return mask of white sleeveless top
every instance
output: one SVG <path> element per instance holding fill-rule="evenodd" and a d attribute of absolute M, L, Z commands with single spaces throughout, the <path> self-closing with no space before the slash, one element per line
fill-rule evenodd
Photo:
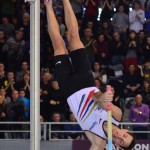
<path fill-rule="evenodd" d="M 76 92 L 69 97 L 68 97 L 67 101 L 69 105 L 79 124 L 84 131 L 89 131 L 95 134 L 105 140 L 107 140 L 107 137 L 104 131 L 103 126 L 104 124 L 107 120 L 107 111 L 105 110 L 98 104 L 92 99 L 92 94 L 100 91 L 99 90 L 99 89 L 95 87 L 91 87 L 82 89 L 81 90 Z M 112 123 L 117 126 L 119 125 L 119 121 L 118 121 L 113 118 L 112 119 Z"/>

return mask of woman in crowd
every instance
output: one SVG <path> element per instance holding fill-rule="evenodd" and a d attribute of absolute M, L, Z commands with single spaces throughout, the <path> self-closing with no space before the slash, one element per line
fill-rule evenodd
<path fill-rule="evenodd" d="M 107 41 L 106 42 L 105 37 L 103 33 L 100 33 L 97 40 L 95 41 L 94 46 L 96 54 L 96 60 L 102 64 L 103 65 L 108 65 L 109 61 L 108 55 L 110 55 L 108 53 L 109 49 L 109 45 Z"/>

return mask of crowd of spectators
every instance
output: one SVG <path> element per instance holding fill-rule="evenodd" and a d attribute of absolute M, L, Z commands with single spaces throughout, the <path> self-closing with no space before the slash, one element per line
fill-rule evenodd
<path fill-rule="evenodd" d="M 124 110 L 124 101 L 129 97 L 137 97 L 137 93 L 141 95 L 143 103 L 150 108 L 150 0 L 83 0 L 70 0 L 71 4 L 76 16 L 78 22 L 80 37 L 85 47 L 85 52 L 89 59 L 92 68 L 96 86 L 102 91 L 104 91 L 107 84 L 113 85 L 114 98 L 113 103 Z M 0 3 L 0 121 L 30 121 L 30 62 L 30 33 L 30 5 L 29 3 L 25 3 L 24 0 L 1 0 Z M 40 45 L 40 68 L 41 72 L 40 97 L 40 110 L 42 121 L 49 121 L 56 122 L 69 120 L 71 122 L 77 122 L 69 109 L 65 98 L 59 88 L 59 84 L 55 76 L 55 71 L 53 61 L 53 47 L 47 31 L 47 25 L 45 8 L 43 0 L 41 0 L 40 7 Z M 67 30 L 64 22 L 63 9 L 63 5 L 61 0 L 53 0 L 53 5 L 59 26 L 61 35 L 69 52 L 69 47 L 67 39 Z M 52 138 L 80 139 L 82 134 L 72 134 L 67 133 L 63 135 L 52 134 Z M 2 124 L 0 126 L 0 130 L 11 129 L 9 130 L 28 129 L 28 126 L 15 125 L 11 125 L 6 126 Z M 73 125 L 71 126 L 68 125 L 64 126 L 53 126 L 52 128 L 62 129 L 81 130 L 78 126 Z M 10 133 L 9 138 L 25 138 L 30 135 L 22 134 Z M 130 121 L 136 122 L 133 114 L 137 112 L 136 117 L 145 113 L 143 112 L 136 111 L 130 115 Z M 0 132 L 0 138 L 5 138 L 6 134 Z M 144 122 L 149 119 L 149 112 L 147 118 Z"/>

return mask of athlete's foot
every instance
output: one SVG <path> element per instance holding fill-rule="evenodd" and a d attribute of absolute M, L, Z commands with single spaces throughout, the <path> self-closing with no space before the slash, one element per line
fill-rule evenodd
<path fill-rule="evenodd" d="M 52 7 L 52 0 L 44 0 L 44 3 L 47 7 L 47 5 L 51 5 Z"/>

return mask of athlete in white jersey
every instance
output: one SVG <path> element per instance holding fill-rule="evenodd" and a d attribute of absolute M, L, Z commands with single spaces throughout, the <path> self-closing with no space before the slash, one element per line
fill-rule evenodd
<path fill-rule="evenodd" d="M 56 77 L 59 82 L 60 88 L 62 92 L 67 99 L 67 101 L 78 122 L 84 131 L 91 143 L 90 150 L 103 150 L 106 144 L 108 130 L 107 126 L 106 109 L 106 101 L 111 100 L 113 96 L 112 92 L 110 91 L 103 94 L 95 87 L 94 79 L 92 73 L 91 67 L 88 60 L 87 56 L 85 55 L 85 51 L 84 46 L 79 37 L 77 20 L 76 19 L 71 6 L 69 0 L 62 0 L 64 5 L 65 20 L 68 31 L 67 37 L 69 43 L 70 53 L 68 53 L 63 40 L 61 36 L 59 31 L 59 27 L 55 17 L 53 9 L 51 0 L 44 0 L 46 6 L 48 25 L 48 30 L 53 46 L 54 50 L 55 62 L 55 69 Z M 112 105 L 112 109 L 113 123 L 112 127 L 113 131 L 112 132 L 113 142 L 117 145 L 127 150 L 131 150 L 134 145 L 134 141 L 133 136 L 129 134 L 126 130 L 119 129 L 117 126 L 119 121 L 121 120 L 122 116 L 121 110 L 117 106 Z"/>

